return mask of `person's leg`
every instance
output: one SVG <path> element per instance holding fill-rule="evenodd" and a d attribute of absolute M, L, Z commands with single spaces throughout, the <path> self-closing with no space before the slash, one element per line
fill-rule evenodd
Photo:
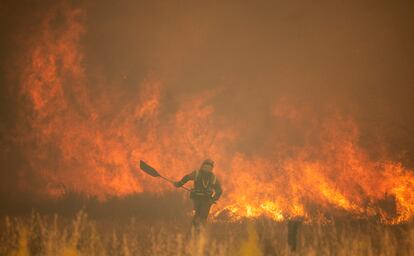
<path fill-rule="evenodd" d="M 209 213 L 211 206 L 211 202 L 207 201 L 202 201 L 200 205 L 199 212 L 200 222 L 203 226 L 204 225 L 206 224 Z"/>
<path fill-rule="evenodd" d="M 193 200 L 194 210 L 194 214 L 192 222 L 193 227 L 197 230 L 199 229 L 201 220 L 200 219 L 201 205 L 202 205 L 200 200 Z"/>

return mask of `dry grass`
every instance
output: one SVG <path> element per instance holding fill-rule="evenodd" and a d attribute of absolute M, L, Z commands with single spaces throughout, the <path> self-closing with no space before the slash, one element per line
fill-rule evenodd
<path fill-rule="evenodd" d="M 82 211 L 72 218 L 34 214 L 24 217 L 3 217 L 0 229 L 0 255 L 153 255 L 414 255 L 414 227 L 412 223 L 395 226 L 388 226 L 366 221 L 340 222 L 321 225 L 315 224 L 302 224 L 299 229 L 297 240 L 299 245 L 296 252 L 291 252 L 287 243 L 287 223 L 279 223 L 266 219 L 248 220 L 236 223 L 212 223 L 207 230 L 197 237 L 191 235 L 189 231 L 189 224 L 176 221 L 142 221 L 132 218 L 125 220 L 107 218 L 99 219 L 91 219 Z"/>

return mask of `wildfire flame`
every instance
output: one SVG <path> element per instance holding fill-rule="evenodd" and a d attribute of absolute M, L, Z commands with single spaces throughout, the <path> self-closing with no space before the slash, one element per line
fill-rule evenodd
<path fill-rule="evenodd" d="M 43 183 L 47 185 L 40 192 L 53 196 L 60 196 L 65 188 L 101 198 L 146 192 L 165 193 L 174 189 L 144 175 L 138 169 L 139 160 L 143 159 L 163 171 L 166 176 L 178 178 L 197 167 L 207 155 L 217 161 L 216 172 L 223 184 L 224 194 L 215 211 L 216 218 L 226 215 L 231 218 L 267 216 L 276 220 L 291 218 L 318 219 L 327 211 L 361 217 L 379 216 L 384 222 L 397 223 L 409 220 L 414 214 L 414 171 L 406 168 L 400 163 L 383 158 L 375 159 L 358 143 L 360 135 L 356 123 L 349 117 L 338 114 L 314 121 L 313 116 L 284 100 L 276 99 L 273 106 L 272 119 L 287 123 L 295 129 L 307 126 L 303 141 L 300 145 L 292 146 L 279 142 L 276 134 L 268 140 L 266 153 L 248 154 L 239 150 L 234 146 L 240 138 L 242 128 L 216 114 L 221 111 L 209 103 L 221 92 L 211 91 L 189 97 L 172 114 L 166 115 L 163 102 L 166 84 L 154 75 L 148 75 L 136 91 L 126 97 L 114 89 L 109 91 L 110 86 L 89 86 L 94 82 L 83 64 L 85 60 L 81 40 L 86 31 L 84 23 L 85 14 L 82 10 L 65 7 L 63 12 L 53 10 L 46 15 L 36 36 L 30 38 L 23 54 L 26 58 L 19 76 L 20 103 L 19 124 L 16 130 L 16 139 L 25 149 L 23 153 L 31 168 L 39 174 Z M 65 23 L 57 28 L 51 25 L 58 14 L 63 16 Z M 316 140 L 307 140 L 307 134 L 319 134 Z M 389 200 L 395 208 L 390 211 L 385 206 Z"/>

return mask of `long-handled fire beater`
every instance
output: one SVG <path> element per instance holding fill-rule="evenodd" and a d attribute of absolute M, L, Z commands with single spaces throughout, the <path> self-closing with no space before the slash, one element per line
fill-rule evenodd
<path fill-rule="evenodd" d="M 158 177 L 163 179 L 173 184 L 174 184 L 174 181 L 163 176 L 155 169 L 146 163 L 144 161 L 140 160 L 140 167 L 142 171 L 143 171 L 149 175 L 153 177 Z M 182 186 L 180 188 L 184 189 L 187 191 L 191 192 L 191 190 L 186 187 Z"/>

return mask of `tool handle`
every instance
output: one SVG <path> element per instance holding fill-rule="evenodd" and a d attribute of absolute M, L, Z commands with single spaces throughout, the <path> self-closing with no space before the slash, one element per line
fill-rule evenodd
<path fill-rule="evenodd" d="M 173 184 L 176 183 L 174 181 L 165 177 L 160 175 L 159 177 L 160 177 L 165 180 Z M 184 189 L 190 192 L 192 191 L 186 187 L 182 186 L 180 188 Z"/>

